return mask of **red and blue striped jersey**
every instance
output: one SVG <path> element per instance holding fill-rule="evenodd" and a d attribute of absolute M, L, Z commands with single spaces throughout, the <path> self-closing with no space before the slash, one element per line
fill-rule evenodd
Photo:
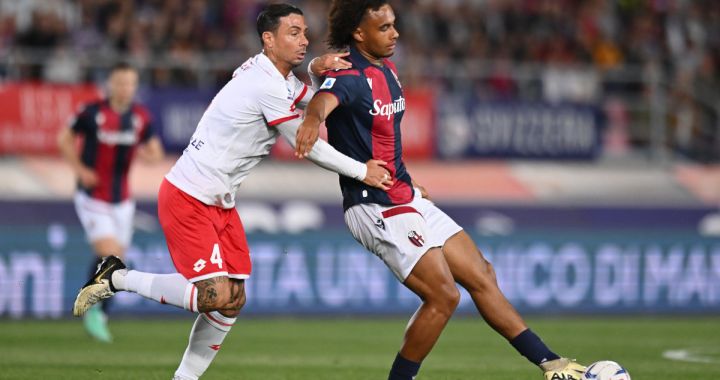
<path fill-rule="evenodd" d="M 133 103 L 126 112 L 119 114 L 111 108 L 107 100 L 88 104 L 75 118 L 71 124 L 73 132 L 84 137 L 81 153 L 81 162 L 95 171 L 99 178 L 98 185 L 93 188 L 85 188 L 78 181 L 78 188 L 93 198 L 111 203 L 122 202 L 130 197 L 128 182 L 128 172 L 136 149 L 139 144 L 147 142 L 155 133 L 152 127 L 150 113 L 144 106 Z"/>
<path fill-rule="evenodd" d="M 383 66 L 375 66 L 359 53 L 353 45 L 350 50 L 349 59 L 354 67 L 350 69 L 328 72 L 318 92 L 333 94 L 340 104 L 327 118 L 328 142 L 336 149 L 344 154 L 361 162 L 377 159 L 387 162 L 394 184 L 390 190 L 386 191 L 372 187 L 351 178 L 340 176 L 340 184 L 344 200 L 343 205 L 344 209 L 363 203 L 372 203 L 390 205 L 409 203 L 413 197 L 413 190 L 411 178 L 402 160 L 401 123 L 405 108 L 405 98 L 393 63 L 387 59 L 383 60 Z"/>

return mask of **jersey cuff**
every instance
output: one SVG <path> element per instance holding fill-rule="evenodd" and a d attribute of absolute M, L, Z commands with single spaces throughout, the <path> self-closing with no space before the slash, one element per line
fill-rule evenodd
<path fill-rule="evenodd" d="M 299 114 L 294 114 L 296 115 L 293 115 L 281 118 L 268 122 L 268 126 L 270 126 L 272 127 L 285 122 L 301 117 L 300 116 Z"/>

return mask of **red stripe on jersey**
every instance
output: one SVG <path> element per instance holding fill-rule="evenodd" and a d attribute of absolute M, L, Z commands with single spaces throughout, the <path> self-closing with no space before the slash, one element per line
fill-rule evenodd
<path fill-rule="evenodd" d="M 299 96 L 294 100 L 292 106 L 291 104 L 290 111 L 293 112 L 294 112 L 296 108 L 296 106 L 303 98 L 306 94 L 308 89 L 307 85 L 304 84 L 303 88 Z"/>
<path fill-rule="evenodd" d="M 382 212 L 382 217 L 387 218 L 398 215 L 408 213 L 417 213 L 421 215 L 415 208 L 408 206 L 399 206 L 401 207 L 396 207 Z"/>
<path fill-rule="evenodd" d="M 387 162 L 387 167 L 391 173 L 391 178 L 395 178 L 397 161 L 395 157 L 400 158 L 401 152 L 396 151 L 402 147 L 395 133 L 395 114 L 385 115 L 378 114 L 373 116 L 371 133 L 372 145 L 372 157 Z M 380 69 L 374 66 L 370 66 L 364 70 L 365 77 L 372 80 L 372 93 L 373 105 L 378 101 L 383 105 L 389 105 L 393 103 L 392 97 L 384 72 Z M 394 204 L 409 203 L 412 199 L 412 189 L 408 184 L 402 181 L 394 181 L 393 186 L 386 192 L 390 200 Z"/>
<path fill-rule="evenodd" d="M 275 121 L 268 122 L 268 125 L 272 127 L 290 120 L 292 120 L 300 117 L 300 115 L 296 115 L 298 114 L 289 116 L 274 120 Z"/>
<path fill-rule="evenodd" d="M 361 75 L 359 71 L 355 69 L 347 69 L 349 70 L 330 71 L 326 72 L 325 76 L 330 78 L 349 75 L 357 76 Z"/>

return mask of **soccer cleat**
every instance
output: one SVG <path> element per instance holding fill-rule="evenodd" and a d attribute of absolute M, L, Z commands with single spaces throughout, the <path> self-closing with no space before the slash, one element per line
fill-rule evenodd
<path fill-rule="evenodd" d="M 90 336 L 101 342 L 110 343 L 112 342 L 112 336 L 109 331 L 107 325 L 107 317 L 99 305 L 96 304 L 85 313 L 83 317 L 83 323 L 86 330 Z"/>
<path fill-rule="evenodd" d="M 543 370 L 545 379 L 548 380 L 581 380 L 586 367 L 578 363 L 574 360 L 566 358 L 561 358 L 554 360 L 545 362 L 540 364 L 541 369 Z"/>
<path fill-rule="evenodd" d="M 109 298 L 115 294 L 116 289 L 113 287 L 111 277 L 114 271 L 127 268 L 117 256 L 108 256 L 103 259 L 94 275 L 89 280 L 80 290 L 74 303 L 73 312 L 74 316 L 82 316 L 94 305 L 103 299 Z"/>

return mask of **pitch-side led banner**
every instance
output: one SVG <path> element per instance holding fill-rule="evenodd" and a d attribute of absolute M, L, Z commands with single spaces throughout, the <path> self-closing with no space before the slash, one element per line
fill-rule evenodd
<path fill-rule="evenodd" d="M 611 228 L 613 213 L 593 214 L 598 210 L 574 210 L 575 226 L 563 226 L 562 212 L 545 210 L 544 221 L 561 220 L 559 225 L 546 225 L 543 229 L 523 227 L 501 233 L 475 228 L 467 217 L 482 214 L 482 208 L 465 204 L 468 214 L 457 214 L 456 218 L 476 240 L 486 256 L 494 265 L 501 288 L 512 303 L 524 313 L 576 314 L 581 313 L 720 313 L 720 239 L 699 235 L 692 226 L 702 217 L 702 210 L 678 210 L 664 216 L 684 220 L 684 226 L 668 224 L 663 226 L 648 224 L 646 228 Z M 244 312 L 252 314 L 408 314 L 418 306 L 418 298 L 401 286 L 378 258 L 364 250 L 330 214 L 340 213 L 339 208 L 319 207 L 315 222 L 303 222 L 291 215 L 295 212 L 307 212 L 307 205 L 268 204 L 262 218 L 254 219 L 250 208 L 239 210 L 248 228 L 254 271 L 247 283 L 248 302 Z M 69 204 L 29 204 L 17 205 L 35 216 L 33 221 L 0 219 L 0 317 L 23 318 L 59 318 L 68 316 L 78 288 L 85 282 L 91 258 L 90 249 Z M 137 231 L 132 245 L 126 255 L 127 264 L 133 269 L 156 273 L 175 272 L 162 235 L 150 211 L 153 205 L 143 205 L 138 212 Z M 180 313 L 184 311 L 127 293 L 120 293 L 115 299 L 115 312 L 127 314 L 153 314 Z M 463 292 L 460 313 L 473 313 L 475 308 L 467 293 Z M 648 211 L 627 209 L 617 215 L 643 214 Z M 522 212 L 508 215 L 524 219 Z M 5 211 L 12 211 L 11 206 L 0 204 Z M 262 205 L 258 204 L 251 209 L 258 213 Z M 533 209 L 531 218 L 541 216 Z M 660 218 L 662 211 L 652 215 Z"/>
<path fill-rule="evenodd" d="M 57 154 L 57 132 L 62 128 L 67 126 L 71 119 L 83 104 L 101 97 L 99 89 L 93 85 L 67 85 L 32 83 L 0 83 L 0 155 L 7 154 Z"/>

